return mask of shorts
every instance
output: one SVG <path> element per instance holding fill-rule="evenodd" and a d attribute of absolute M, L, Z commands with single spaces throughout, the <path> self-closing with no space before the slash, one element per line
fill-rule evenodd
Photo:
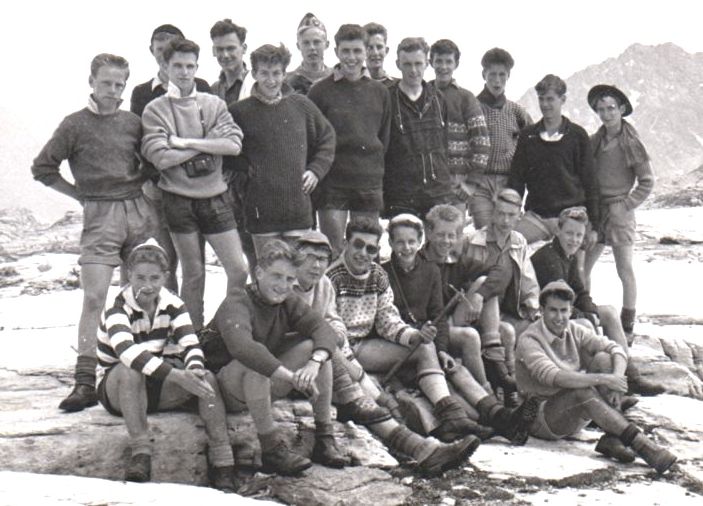
<path fill-rule="evenodd" d="M 567 427 L 569 428 L 566 434 L 557 434 L 553 432 L 547 424 L 544 411 L 546 403 L 550 399 L 543 399 L 540 403 L 537 416 L 531 427 L 530 431 L 532 435 L 540 439 L 547 440 L 559 440 L 577 433 L 586 427 L 592 421 L 589 419 L 583 419 L 579 417 L 572 416 L 568 421 Z M 557 392 L 553 397 L 559 396 L 561 392 Z M 568 390 L 563 391 L 568 393 Z"/>
<path fill-rule="evenodd" d="M 544 241 L 551 240 L 556 234 L 558 230 L 558 218 L 545 218 L 532 211 L 526 211 L 514 229 L 521 233 L 525 238 L 529 244 L 539 241 Z"/>
<path fill-rule="evenodd" d="M 380 213 L 383 209 L 383 193 L 382 188 L 370 189 L 352 189 L 323 186 L 316 204 L 318 210 L 343 210 L 363 212 L 373 212 Z"/>
<path fill-rule="evenodd" d="M 289 230 L 281 232 L 275 232 L 259 234 L 251 234 L 255 250 L 258 256 L 263 248 L 264 245 L 274 239 L 282 240 L 292 246 L 293 246 L 297 239 L 301 237 L 305 233 L 312 229 L 296 229 L 294 230 Z"/>
<path fill-rule="evenodd" d="M 406 196 L 395 199 L 391 202 L 387 202 L 383 218 L 390 219 L 399 214 L 406 213 L 412 214 L 424 220 L 427 213 L 435 206 L 441 204 L 447 204 L 452 205 L 463 204 L 459 197 L 452 193 L 449 194 L 432 197 L 424 195 L 414 196 Z"/>
<path fill-rule="evenodd" d="M 618 200 L 610 203 L 601 203 L 600 211 L 601 215 L 602 233 L 598 235 L 600 243 L 612 246 L 620 246 L 633 245 L 636 237 L 636 224 L 635 211 L 626 207 L 625 200 Z"/>
<path fill-rule="evenodd" d="M 199 199 L 187 197 L 163 191 L 163 205 L 167 223 L 171 233 L 186 234 L 199 232 L 205 235 L 213 235 L 237 229 L 237 223 L 234 216 L 232 197 L 228 191 L 213 197 Z"/>
<path fill-rule="evenodd" d="M 102 264 L 115 267 L 122 264 L 134 247 L 157 235 L 158 231 L 158 218 L 155 209 L 142 195 L 134 199 L 109 201 L 91 200 L 86 200 L 83 205 L 83 228 L 80 241 L 80 251 L 79 264 Z"/>

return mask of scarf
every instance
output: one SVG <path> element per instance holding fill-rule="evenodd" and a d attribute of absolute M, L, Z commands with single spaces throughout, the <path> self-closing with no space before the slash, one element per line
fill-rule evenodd
<path fill-rule="evenodd" d="M 484 88 L 477 97 L 479 101 L 490 107 L 494 109 L 499 109 L 503 107 L 506 102 L 506 98 L 504 93 L 497 97 L 495 97 L 484 85 Z"/>
<path fill-rule="evenodd" d="M 632 167 L 646 162 L 650 159 L 646 150 L 639 137 L 635 128 L 623 118 L 621 130 L 619 137 L 620 144 L 624 150 L 625 158 L 628 167 Z M 592 144 L 595 155 L 601 150 L 606 138 L 606 131 L 605 126 L 601 126 L 593 136 Z"/>

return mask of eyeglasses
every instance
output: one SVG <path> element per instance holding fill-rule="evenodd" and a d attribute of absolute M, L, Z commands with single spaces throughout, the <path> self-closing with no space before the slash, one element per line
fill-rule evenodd
<path fill-rule="evenodd" d="M 369 244 L 361 239 L 357 238 L 351 242 L 352 247 L 358 250 L 364 250 L 368 255 L 373 256 L 377 255 L 379 251 L 379 247 L 377 245 Z"/>
<path fill-rule="evenodd" d="M 313 264 L 317 263 L 321 264 L 325 264 L 329 263 L 329 257 L 326 255 L 320 255 L 312 253 L 307 253 L 309 254 L 305 255 L 305 260 L 308 261 Z"/>

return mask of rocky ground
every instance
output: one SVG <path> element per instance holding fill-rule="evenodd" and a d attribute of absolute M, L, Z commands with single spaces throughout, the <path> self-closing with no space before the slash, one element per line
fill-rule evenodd
<path fill-rule="evenodd" d="M 622 465 L 598 456 L 592 450 L 601 432 L 586 429 L 571 440 L 554 443 L 531 439 L 525 447 L 512 447 L 499 437 L 483 444 L 465 467 L 431 480 L 416 477 L 407 462 L 400 462 L 363 429 L 352 424 L 336 424 L 337 435 L 359 465 L 340 471 L 315 466 L 301 478 L 279 478 L 259 473 L 246 477 L 244 493 L 255 499 L 305 505 L 356 504 L 388 505 L 393 504 L 701 504 L 703 493 L 703 344 L 703 314 L 695 288 L 703 277 L 703 233 L 700 227 L 703 208 L 642 211 L 636 265 L 640 283 L 640 312 L 629 375 L 631 387 L 640 394 L 640 402 L 629 415 L 659 442 L 670 447 L 680 458 L 675 470 L 660 478 L 639 460 L 633 465 Z M 71 216 L 51 227 L 42 227 L 26 215 L 0 214 L 0 389 L 0 504 L 144 504 L 203 500 L 211 504 L 232 503 L 233 498 L 201 486 L 206 483 L 203 429 L 194 413 L 157 414 L 149 419 L 157 450 L 154 456 L 154 484 L 139 485 L 120 482 L 125 456 L 126 432 L 121 421 L 97 407 L 72 415 L 63 414 L 55 407 L 70 387 L 76 322 L 82 294 L 77 288 L 76 235 L 80 230 L 79 217 Z M 277 402 L 276 418 L 295 436 L 293 443 L 304 451 L 310 451 L 313 424 L 309 407 L 302 401 Z M 240 461 L 256 463 L 258 449 L 248 415 L 229 416 L 230 433 Z M 612 257 L 605 255 L 595 271 L 594 297 L 597 302 L 619 305 L 620 292 Z M 207 312 L 211 315 L 225 286 L 221 269 L 211 264 L 209 271 Z"/>

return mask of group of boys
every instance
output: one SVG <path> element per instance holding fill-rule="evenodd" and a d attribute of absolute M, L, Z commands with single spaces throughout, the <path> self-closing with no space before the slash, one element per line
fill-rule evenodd
<path fill-rule="evenodd" d="M 316 462 L 338 468 L 351 463 L 335 441 L 330 408 L 334 400 L 339 418 L 364 424 L 394 449 L 415 458 L 421 471 L 431 476 L 463 462 L 483 439 L 496 433 L 522 445 L 530 434 L 550 439 L 568 436 L 593 419 L 606 433 L 597 450 L 626 462 L 635 458 L 628 445 L 662 473 L 676 458 L 655 445 L 621 415 L 631 400 L 624 398 L 627 337 L 613 309 L 594 305 L 583 282 L 576 258 L 584 240 L 593 242 L 600 225 L 598 192 L 588 134 L 560 114 L 567 87 L 559 77 L 548 75 L 536 86 L 543 118 L 536 125 L 521 107 L 505 98 L 505 86 L 514 63 L 508 52 L 494 47 L 482 59 L 485 87 L 478 97 L 458 86 L 452 76 L 461 56 L 456 44 L 445 38 L 430 46 L 421 38 L 403 38 L 396 52 L 401 79 L 390 78 L 383 68 L 388 33 L 380 24 L 342 25 L 334 36 L 338 65 L 326 67 L 323 55 L 329 44 L 325 25 L 308 13 L 297 28 L 297 43 L 303 58 L 299 68 L 287 73 L 291 55 L 284 46 L 263 45 L 251 53 L 251 71 L 244 62 L 246 30 L 226 18 L 211 28 L 213 53 L 223 72 L 212 86 L 195 77 L 200 48 L 172 24 L 155 29 L 149 47 L 159 67 L 155 78 L 134 88 L 130 113 L 118 109 L 130 70 L 124 58 L 102 53 L 91 64 L 89 107 L 66 117 L 31 167 L 35 179 L 79 201 L 85 210 L 80 259 L 84 295 L 74 389 L 59 407 L 74 412 L 95 404 L 96 332 L 113 271 L 135 245 L 154 235 L 171 258 L 169 289 L 177 291 L 176 264 L 181 261 L 181 295 L 202 342 L 207 367 L 216 374 L 227 411 L 248 410 L 255 423 L 265 467 L 282 474 L 297 474 Z M 428 238 L 419 257 L 441 273 L 441 303 L 458 302 L 446 320 L 413 324 L 402 317 L 388 273 L 376 263 L 382 232 L 378 219 L 409 215 L 424 219 Z M 397 403 L 366 372 L 385 372 L 407 359 L 415 384 L 433 406 L 425 437 L 403 426 Z M 310 459 L 293 451 L 272 416 L 270 401 L 294 389 L 310 397 L 313 406 L 316 440 Z M 227 294 L 210 325 L 204 325 L 204 241 L 211 245 L 228 275 Z M 550 242 L 530 261 L 527 244 L 552 238 Z M 76 184 L 69 183 L 58 171 L 62 161 L 67 159 Z M 477 231 L 467 238 L 462 235 L 468 209 Z M 586 328 L 569 320 L 572 306 L 579 310 Z M 436 81 L 423 80 L 428 64 L 434 66 Z M 156 373 L 146 364 L 136 364 L 144 375 Z M 451 354 L 466 366 L 459 375 Z M 609 339 L 594 332 L 601 322 Z M 445 337 L 434 346 L 440 327 Z M 504 391 L 504 406 L 494 393 Z"/>

